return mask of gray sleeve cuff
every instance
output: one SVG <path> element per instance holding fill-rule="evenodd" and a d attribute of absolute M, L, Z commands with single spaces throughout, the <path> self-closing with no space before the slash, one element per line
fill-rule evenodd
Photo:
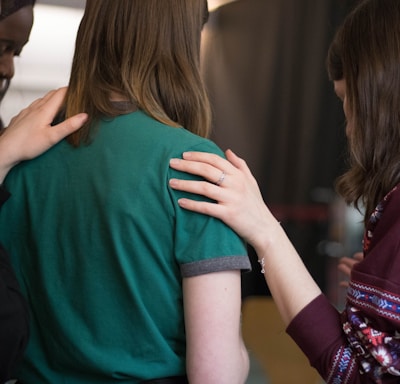
<path fill-rule="evenodd" d="M 251 264 L 249 258 L 244 256 L 227 256 L 225 257 L 221 257 L 210 259 L 202 260 L 181 265 L 181 273 L 184 278 L 210 273 L 231 270 L 241 270 L 245 272 L 251 271 Z"/>

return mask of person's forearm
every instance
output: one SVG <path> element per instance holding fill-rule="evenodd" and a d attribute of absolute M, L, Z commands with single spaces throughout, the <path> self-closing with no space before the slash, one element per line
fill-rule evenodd
<path fill-rule="evenodd" d="M 268 234 L 263 233 L 263 239 L 253 244 L 261 263 L 265 262 L 264 271 L 264 275 L 272 295 L 277 305 L 285 324 L 288 325 L 295 316 L 322 292 L 311 276 L 280 224 L 277 221 L 275 225 L 268 227 Z"/>
<path fill-rule="evenodd" d="M 8 153 L 9 149 L 6 140 L 0 136 L 0 184 L 2 184 L 6 176 L 13 166 L 15 164 L 10 164 L 7 153 Z"/>
<path fill-rule="evenodd" d="M 0 158 L 0 185 L 2 184 L 5 178 L 12 167 L 3 166 L 3 165 Z"/>

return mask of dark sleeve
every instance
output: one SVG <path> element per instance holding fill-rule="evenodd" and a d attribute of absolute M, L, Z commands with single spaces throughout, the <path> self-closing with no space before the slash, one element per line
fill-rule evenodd
<path fill-rule="evenodd" d="M 6 200 L 10 197 L 10 193 L 1 185 L 0 186 L 0 208 Z"/>
<path fill-rule="evenodd" d="M 364 259 L 353 267 L 346 300 L 346 310 L 341 314 L 332 306 L 325 296 L 321 295 L 304 308 L 292 321 L 286 331 L 295 341 L 307 356 L 312 366 L 316 368 L 327 383 L 369 383 L 378 382 L 384 384 L 400 382 L 399 356 L 400 343 L 397 336 L 400 329 L 400 285 L 399 281 L 400 269 L 400 186 L 394 192 L 390 193 L 378 207 L 368 225 L 366 233 L 369 237 L 364 240 Z M 371 336 L 363 337 L 364 333 Z"/>
<path fill-rule="evenodd" d="M 357 362 L 353 353 L 348 344 L 347 339 L 343 331 L 340 314 L 332 305 L 324 295 L 320 295 L 304 308 L 292 321 L 286 330 L 310 361 L 310 365 L 317 369 L 323 379 L 328 383 L 366 383 L 365 378 L 360 375 L 358 371 Z"/>
<path fill-rule="evenodd" d="M 0 244 L 0 383 L 10 379 L 17 363 L 21 358 L 26 346 L 28 339 L 28 307 L 19 289 L 19 286 L 7 254 L 3 247 Z M 0 206 L 8 199 L 9 194 L 4 188 L 0 186 Z"/>
<path fill-rule="evenodd" d="M 19 289 L 18 283 L 11 266 L 8 256 L 0 244 L 0 339 L 0 383 L 10 378 L 15 365 L 22 356 L 26 346 L 28 338 L 28 310 L 27 305 Z"/>

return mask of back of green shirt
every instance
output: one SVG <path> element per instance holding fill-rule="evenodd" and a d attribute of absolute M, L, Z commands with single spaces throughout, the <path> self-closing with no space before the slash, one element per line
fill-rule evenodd
<path fill-rule="evenodd" d="M 29 383 L 134 383 L 145 379 L 185 374 L 185 338 L 181 284 L 184 277 L 221 270 L 251 268 L 243 242 L 234 232 L 218 220 L 181 209 L 176 202 L 182 194 L 169 188 L 168 181 L 171 177 L 190 178 L 169 168 L 169 158 L 181 157 L 183 151 L 194 150 L 223 154 L 213 143 L 190 133 L 184 129 L 168 127 L 139 112 L 101 121 L 92 144 L 76 148 L 62 142 L 38 158 L 19 165 L 8 176 L 5 183 L 13 195 L 3 208 L 0 217 L 0 240 L 11 253 L 13 266 L 32 310 L 30 343 L 18 378 Z"/>

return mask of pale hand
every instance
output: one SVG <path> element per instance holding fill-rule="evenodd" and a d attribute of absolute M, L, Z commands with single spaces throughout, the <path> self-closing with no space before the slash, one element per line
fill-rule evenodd
<path fill-rule="evenodd" d="M 66 91 L 66 87 L 57 90 L 51 91 L 42 98 L 35 101 L 13 118 L 0 137 L 0 184 L 10 170 L 10 169 L 21 161 L 31 159 L 41 154 L 47 150 L 62 139 L 78 129 L 84 124 L 87 119 L 87 114 L 83 113 L 74 116 L 55 126 L 50 126 L 58 112 L 63 102 Z"/>
<path fill-rule="evenodd" d="M 205 196 L 217 202 L 215 203 L 181 198 L 178 202 L 181 207 L 218 218 L 231 227 L 242 237 L 256 249 L 263 246 L 266 241 L 266 234 L 272 234 L 279 224 L 264 202 L 257 183 L 245 161 L 237 156 L 230 149 L 226 153 L 227 160 L 214 154 L 199 152 L 188 152 L 183 154 L 183 159 L 171 159 L 170 166 L 177 170 L 194 174 L 200 176 L 209 181 L 200 181 L 171 179 L 169 184 L 172 188 Z"/>

